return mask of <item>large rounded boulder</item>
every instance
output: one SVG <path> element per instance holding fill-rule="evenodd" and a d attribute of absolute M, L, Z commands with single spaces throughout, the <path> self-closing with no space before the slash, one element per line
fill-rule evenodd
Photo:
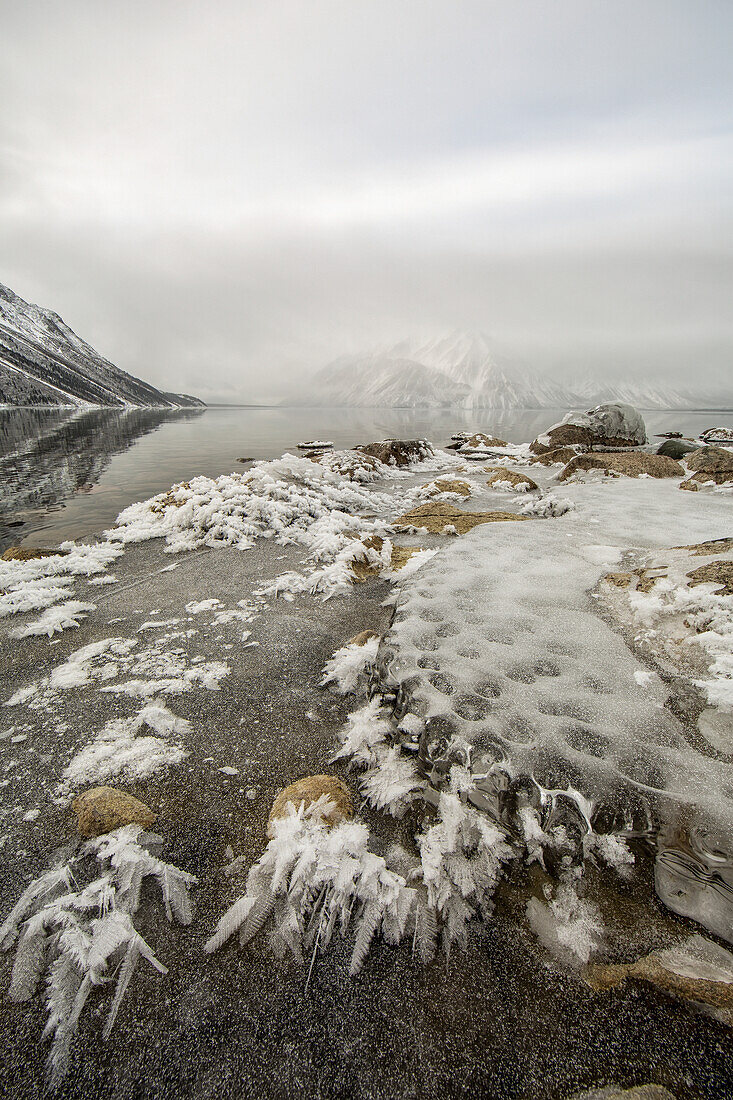
<path fill-rule="evenodd" d="M 580 451 L 601 447 L 635 447 L 646 443 L 646 426 L 640 413 L 630 405 L 619 403 L 600 404 L 586 413 L 570 413 L 561 422 L 533 441 L 529 448 L 536 454 L 542 454 L 560 447 L 574 446 Z"/>

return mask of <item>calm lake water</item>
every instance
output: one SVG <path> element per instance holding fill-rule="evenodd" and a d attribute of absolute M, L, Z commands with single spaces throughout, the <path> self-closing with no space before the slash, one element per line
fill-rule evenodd
<path fill-rule="evenodd" d="M 231 407 L 167 412 L 160 410 L 0 410 L 0 550 L 11 544 L 54 545 L 66 538 L 86 538 L 110 526 L 120 511 L 131 502 L 147 498 L 176 482 L 200 474 L 213 476 L 241 469 L 238 458 L 273 458 L 309 439 L 331 439 L 340 448 L 389 437 L 425 437 L 442 447 L 457 430 L 487 430 L 513 442 L 528 441 L 560 419 L 567 410 L 525 410 L 468 412 L 461 410 L 418 410 L 260 407 Z M 649 434 L 677 430 L 693 436 L 713 425 L 733 426 L 733 412 L 693 412 L 679 411 L 644 412 Z"/>

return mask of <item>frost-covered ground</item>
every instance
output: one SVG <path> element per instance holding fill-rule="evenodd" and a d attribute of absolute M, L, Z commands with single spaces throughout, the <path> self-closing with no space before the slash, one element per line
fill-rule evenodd
<path fill-rule="evenodd" d="M 6 672 L 0 727 L 4 912 L 72 834 L 70 798 L 98 782 L 121 786 L 154 807 L 166 860 L 197 876 L 193 924 L 179 930 L 142 905 L 140 930 L 169 975 L 136 972 L 106 1047 L 93 1017 L 81 1019 L 64 1088 L 72 1096 L 92 1088 L 108 1096 L 265 1094 L 566 1096 L 583 1084 L 663 1080 L 683 1095 L 724 1096 L 731 1068 L 727 1030 L 654 993 L 591 994 L 576 969 L 587 959 L 626 959 L 674 943 L 690 930 L 654 898 L 654 855 L 682 852 L 695 870 L 719 854 L 694 910 L 724 940 L 733 788 L 726 744 L 730 605 L 703 584 L 682 597 L 683 574 L 670 571 L 663 587 L 630 592 L 628 617 L 610 605 L 604 574 L 652 563 L 665 548 L 730 536 L 728 491 L 679 492 L 677 481 L 587 478 L 584 482 L 555 484 L 556 469 L 527 465 L 528 449 L 517 447 L 496 461 L 530 473 L 541 491 L 519 494 L 506 483 L 489 490 L 483 465 L 444 452 L 399 470 L 333 452 L 317 464 L 294 455 L 216 480 L 201 477 L 128 509 L 99 543 L 36 561 L 0 563 L 0 627 Z M 360 825 L 333 835 L 328 862 L 323 829 L 298 827 L 287 843 L 314 861 L 277 872 L 300 890 L 278 919 L 296 921 L 300 905 L 316 920 L 306 946 L 330 939 L 328 952 L 306 953 L 306 970 L 274 961 L 264 933 L 242 953 L 233 945 L 204 956 L 203 946 L 230 905 L 248 889 L 229 863 L 250 868 L 264 852 L 266 816 L 276 790 L 304 774 L 338 769 L 363 796 Z M 40 1000 L 4 1008 L 15 1095 L 40 1095 L 45 1049 L 39 1040 L 44 1016 Z M 460 536 L 391 526 L 400 514 L 434 500 L 468 511 L 505 511 L 530 517 L 523 523 L 488 523 Z M 694 661 L 650 644 L 672 618 L 715 616 L 692 640 Z M 679 681 L 704 685 L 703 733 L 668 702 Z M 347 904 L 358 943 L 330 936 L 327 916 Z M 692 872 L 657 860 L 657 869 L 688 891 Z M 382 637 L 357 648 L 344 643 L 366 627 Z M 395 547 L 418 548 L 401 571 Z M 466 482 L 469 494 L 444 488 L 445 480 Z M 354 860 L 348 882 L 333 869 Z"/>

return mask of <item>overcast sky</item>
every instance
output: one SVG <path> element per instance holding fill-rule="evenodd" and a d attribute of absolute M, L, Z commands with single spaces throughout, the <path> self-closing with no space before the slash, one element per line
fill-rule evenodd
<path fill-rule="evenodd" d="M 502 352 L 546 371 L 653 371 L 677 383 L 686 371 L 719 376 L 733 367 L 733 129 L 732 0 L 347 0 L 116 0 L 0 0 L 0 279 L 23 297 L 54 309 L 81 335 L 116 364 L 164 388 L 186 390 L 210 400 L 276 400 L 299 375 L 339 354 L 409 335 L 429 335 L 448 328 L 483 330 Z"/>

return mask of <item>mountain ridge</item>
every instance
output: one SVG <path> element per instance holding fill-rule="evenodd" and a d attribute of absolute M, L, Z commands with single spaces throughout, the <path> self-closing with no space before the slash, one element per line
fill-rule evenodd
<path fill-rule="evenodd" d="M 642 408 L 694 408 L 711 395 L 699 395 L 651 382 L 620 379 L 601 381 L 589 374 L 557 381 L 510 362 L 495 354 L 483 334 L 453 332 L 425 342 L 405 338 L 394 345 L 363 354 L 341 356 L 316 372 L 311 379 L 307 396 L 301 393 L 294 403 L 360 407 L 424 408 L 437 407 L 514 409 L 584 407 L 601 403 L 621 401 Z"/>
<path fill-rule="evenodd" d="M 0 404 L 15 406 L 113 407 L 132 408 L 176 408 L 203 407 L 205 403 L 190 395 L 165 392 L 116 367 L 82 339 L 53 311 L 28 302 L 0 282 Z"/>

